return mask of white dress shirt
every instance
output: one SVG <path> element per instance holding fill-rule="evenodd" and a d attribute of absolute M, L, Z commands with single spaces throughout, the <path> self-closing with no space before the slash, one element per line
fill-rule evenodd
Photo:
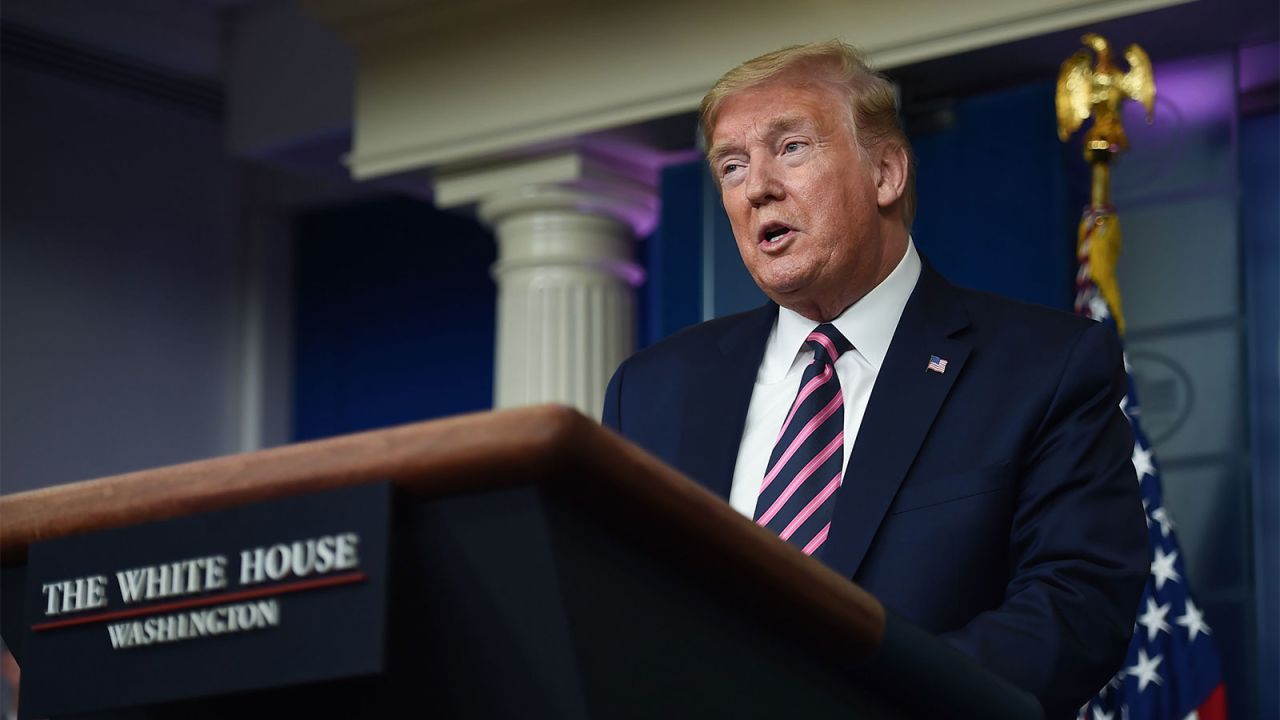
<path fill-rule="evenodd" d="M 815 355 L 804 340 L 819 324 L 789 309 L 781 307 L 769 336 L 753 389 L 737 457 L 729 500 L 732 507 L 749 518 L 753 516 L 758 495 L 777 436 L 798 391 L 804 371 Z M 844 430 L 843 466 L 847 467 L 849 457 L 878 374 L 905 306 L 920 276 L 921 262 L 910 238 L 904 257 L 883 281 L 831 322 L 853 344 L 853 350 L 844 353 L 834 365 L 844 398 Z"/>

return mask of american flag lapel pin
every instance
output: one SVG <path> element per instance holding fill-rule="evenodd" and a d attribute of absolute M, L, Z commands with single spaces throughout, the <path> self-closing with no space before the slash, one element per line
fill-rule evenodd
<path fill-rule="evenodd" d="M 945 373 L 948 361 L 936 355 L 931 355 L 931 356 L 926 368 L 926 372 L 935 372 L 941 374 Z"/>

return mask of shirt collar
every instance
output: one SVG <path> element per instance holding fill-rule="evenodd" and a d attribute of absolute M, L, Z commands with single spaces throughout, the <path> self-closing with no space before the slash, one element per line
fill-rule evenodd
<path fill-rule="evenodd" d="M 921 261 L 910 237 L 905 254 L 893 271 L 878 285 L 830 322 L 853 344 L 855 350 L 878 372 L 882 364 L 902 313 L 921 273 Z M 787 308 L 779 307 L 779 314 L 768 341 L 758 376 L 759 381 L 768 384 L 782 381 L 797 359 L 808 352 L 804 341 L 819 324 Z"/>

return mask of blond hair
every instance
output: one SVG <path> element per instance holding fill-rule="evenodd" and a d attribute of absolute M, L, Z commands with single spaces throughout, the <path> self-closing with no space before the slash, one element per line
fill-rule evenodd
<path fill-rule="evenodd" d="M 702 100 L 699 114 L 706 147 L 711 148 L 711 136 L 722 104 L 731 95 L 780 78 L 790 73 L 804 73 L 816 81 L 825 81 L 848 93 L 851 129 L 864 157 L 869 157 L 868 152 L 887 142 L 901 146 L 907 157 L 907 179 L 902 198 L 904 224 L 910 227 L 916 209 L 915 166 L 910 145 L 899 119 L 896 94 L 889 80 L 871 68 L 859 50 L 837 39 L 786 47 L 749 60 L 734 68 L 720 78 Z"/>

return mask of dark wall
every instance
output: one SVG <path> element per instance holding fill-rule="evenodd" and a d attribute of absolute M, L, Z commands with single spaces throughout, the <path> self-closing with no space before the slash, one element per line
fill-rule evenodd
<path fill-rule="evenodd" d="M 242 252 L 236 234 L 238 211 L 232 164 L 224 155 L 222 121 L 207 113 L 127 92 L 97 78 L 53 71 L 38 62 L 17 63 L 7 55 L 0 65 L 3 137 L 0 228 L 0 397 L 0 485 L 5 493 L 230 453 L 240 449 L 237 436 L 240 388 Z"/>
<path fill-rule="evenodd" d="M 490 408 L 492 403 L 496 290 L 488 272 L 497 252 L 493 237 L 470 218 L 435 210 L 430 204 L 412 199 L 391 199 L 323 210 L 301 216 L 296 235 L 295 441 Z"/>

